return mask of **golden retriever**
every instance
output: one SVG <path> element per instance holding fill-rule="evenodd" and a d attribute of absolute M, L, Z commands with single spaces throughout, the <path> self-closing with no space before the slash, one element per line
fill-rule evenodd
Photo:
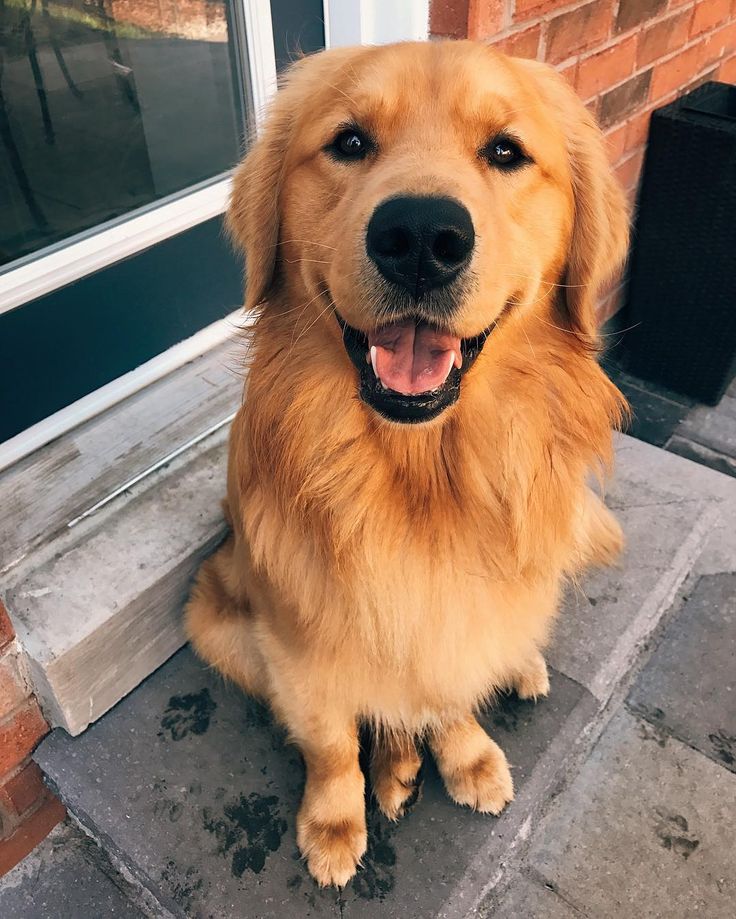
<path fill-rule="evenodd" d="M 297 819 L 297 842 L 313 876 L 321 885 L 345 885 L 366 850 L 364 779 L 358 760 L 360 725 L 374 726 L 370 786 L 384 815 L 397 820 L 414 797 L 422 739 L 433 754 L 449 794 L 457 803 L 497 815 L 514 796 L 505 754 L 481 728 L 473 713 L 499 689 L 514 688 L 523 699 L 549 691 L 543 649 L 564 582 L 589 563 L 610 562 L 622 544 L 620 528 L 588 483 L 612 458 L 612 428 L 620 422 L 626 403 L 597 364 L 596 294 L 626 254 L 628 224 L 624 197 L 609 171 L 601 132 L 562 77 L 544 64 L 506 57 L 479 43 L 461 41 L 330 50 L 301 60 L 289 71 L 259 137 L 235 175 L 228 222 L 247 259 L 246 308 L 255 312 L 246 395 L 231 431 L 226 509 L 233 533 L 200 571 L 186 614 L 187 632 L 197 652 L 247 692 L 266 700 L 305 758 L 306 784 Z"/>

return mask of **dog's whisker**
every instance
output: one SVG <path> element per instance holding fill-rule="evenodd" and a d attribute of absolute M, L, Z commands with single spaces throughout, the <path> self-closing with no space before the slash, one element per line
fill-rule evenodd
<path fill-rule="evenodd" d="M 311 328 L 324 316 L 327 311 L 335 306 L 334 302 L 330 299 L 327 304 L 312 321 L 309 325 L 304 328 L 295 341 L 292 339 L 291 349 L 293 350 L 304 335 L 308 333 Z"/>
<path fill-rule="evenodd" d="M 328 265 L 332 263 L 328 260 L 312 258 L 304 257 L 300 257 L 295 259 L 287 259 L 283 260 L 288 264 L 312 263 Z"/>
<path fill-rule="evenodd" d="M 307 245 L 320 246 L 318 247 L 329 249 L 336 252 L 338 248 L 321 242 L 304 239 L 292 238 L 294 239 L 281 240 L 275 244 L 272 248 L 276 248 L 280 246 L 292 243 L 301 243 Z"/>

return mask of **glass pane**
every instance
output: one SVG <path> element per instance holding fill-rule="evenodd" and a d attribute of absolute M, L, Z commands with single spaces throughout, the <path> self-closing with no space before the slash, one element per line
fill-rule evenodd
<path fill-rule="evenodd" d="M 245 117 L 232 0 L 2 0 L 0 7 L 0 266 L 229 170 L 239 157 Z"/>
<path fill-rule="evenodd" d="M 322 0 L 271 0 L 271 13 L 276 63 L 279 72 L 303 54 L 309 54 L 324 48 L 324 12 Z"/>

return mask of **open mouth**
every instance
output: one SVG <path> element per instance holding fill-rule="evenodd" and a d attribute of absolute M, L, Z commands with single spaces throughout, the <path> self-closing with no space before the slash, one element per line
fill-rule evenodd
<path fill-rule="evenodd" d="M 362 400 L 386 419 L 402 423 L 418 423 L 430 421 L 459 399 L 462 376 L 475 361 L 493 327 L 474 337 L 463 339 L 415 317 L 384 325 L 367 334 L 352 327 L 336 312 L 336 317 L 342 329 L 345 350 L 360 374 L 359 394 Z"/>

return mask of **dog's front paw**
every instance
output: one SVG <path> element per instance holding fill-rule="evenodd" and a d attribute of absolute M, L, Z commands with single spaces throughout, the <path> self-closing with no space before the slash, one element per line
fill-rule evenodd
<path fill-rule="evenodd" d="M 421 789 L 421 780 L 419 774 L 421 767 L 421 760 L 413 740 L 409 739 L 400 744 L 389 741 L 378 745 L 372 756 L 370 771 L 372 790 L 381 811 L 391 821 L 397 821 L 418 799 Z"/>
<path fill-rule="evenodd" d="M 514 798 L 513 783 L 507 760 L 501 748 L 488 736 L 474 718 L 450 728 L 432 742 L 439 769 L 450 797 L 459 804 L 468 806 L 477 811 L 497 815 Z"/>
<path fill-rule="evenodd" d="M 448 774 L 443 776 L 448 793 L 458 804 L 465 805 L 482 813 L 499 814 L 514 797 L 513 783 L 509 767 L 503 751 L 489 738 L 489 748 L 471 763 L 460 767 Z"/>
<path fill-rule="evenodd" d="M 541 653 L 537 652 L 513 678 L 512 685 L 520 699 L 534 701 L 549 694 L 550 684 L 546 663 Z"/>
<path fill-rule="evenodd" d="M 302 811 L 297 818 L 297 844 L 306 862 L 310 873 L 321 887 L 334 886 L 343 887 L 354 875 L 367 846 L 367 832 L 365 818 L 361 820 L 348 818 L 333 822 L 319 822 L 312 819 Z"/>

